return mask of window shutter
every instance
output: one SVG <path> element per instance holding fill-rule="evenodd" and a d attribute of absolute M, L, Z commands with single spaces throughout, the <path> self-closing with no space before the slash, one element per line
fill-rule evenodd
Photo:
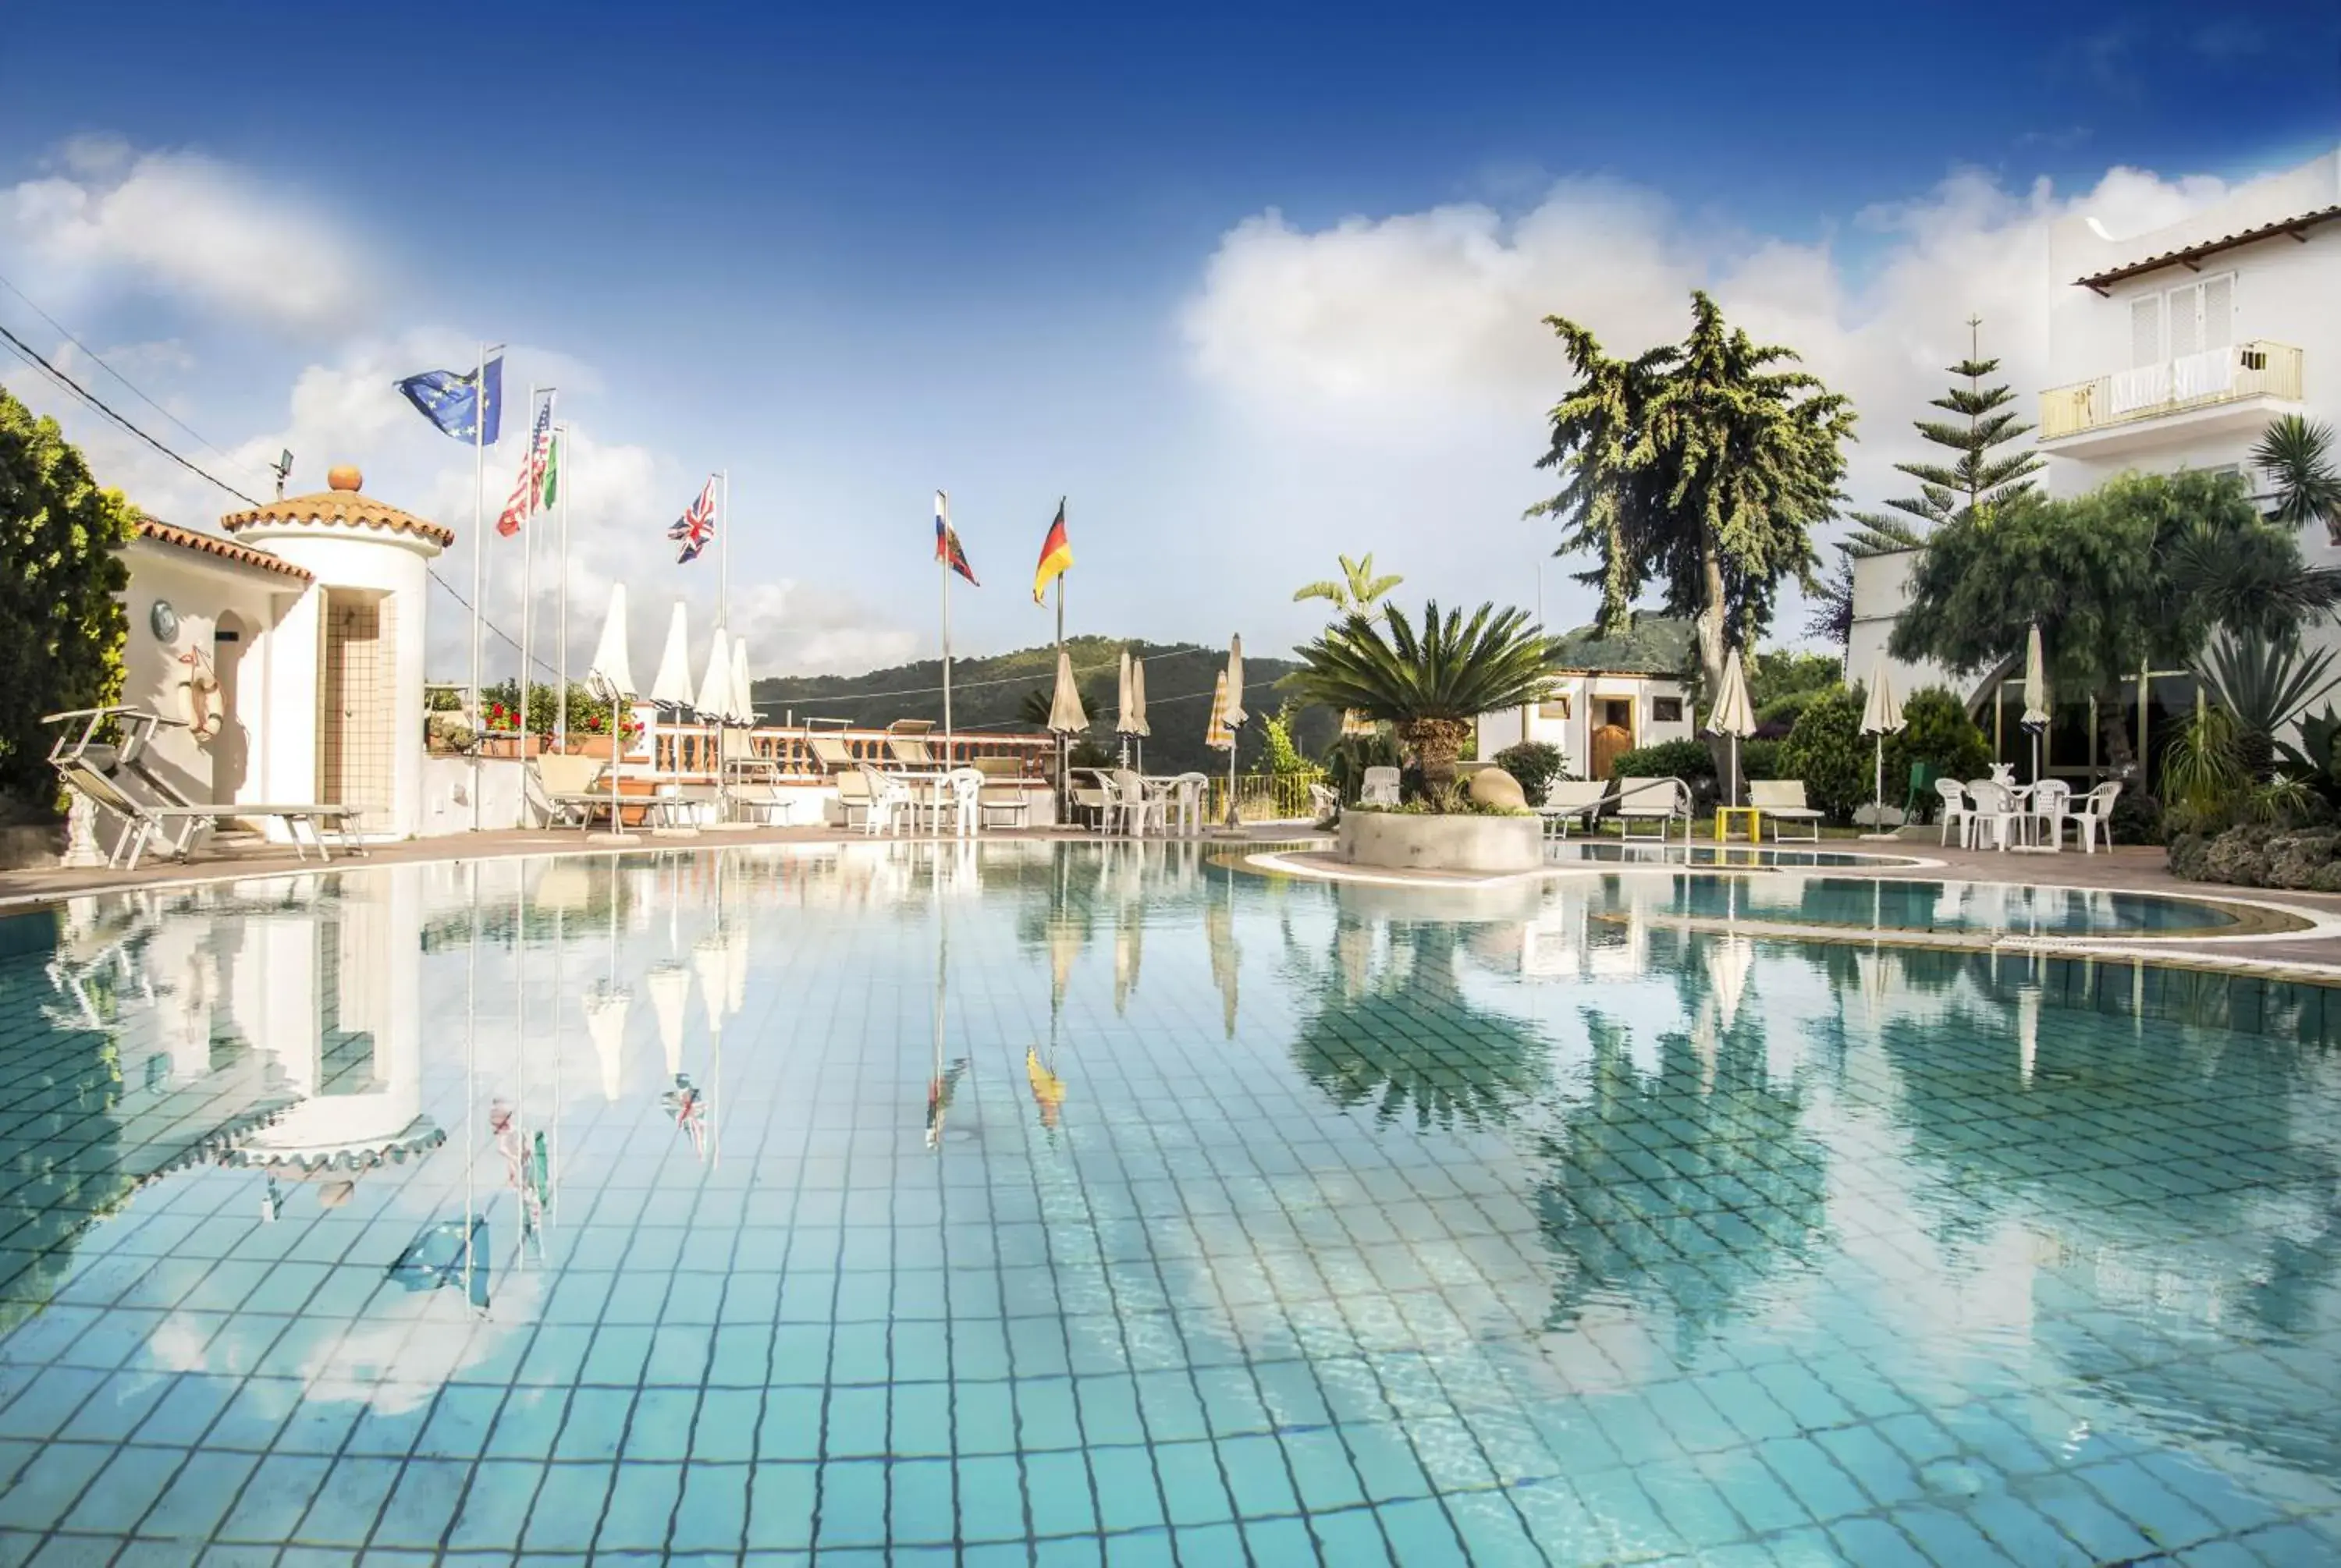
<path fill-rule="evenodd" d="M 2154 293 L 2133 299 L 2131 306 L 2132 368 L 2142 368 L 2160 363 L 2163 359 L 2160 332 L 2163 301 L 2161 294 Z"/>
<path fill-rule="evenodd" d="M 2227 348 L 2235 342 L 2234 303 L 2236 275 L 2232 273 L 2205 279 L 2202 284 L 2203 347 L 2207 349 Z"/>
<path fill-rule="evenodd" d="M 2172 360 L 2183 359 L 2197 352 L 2204 346 L 2200 312 L 2201 285 L 2190 283 L 2170 290 L 2167 296 L 2167 353 Z"/>

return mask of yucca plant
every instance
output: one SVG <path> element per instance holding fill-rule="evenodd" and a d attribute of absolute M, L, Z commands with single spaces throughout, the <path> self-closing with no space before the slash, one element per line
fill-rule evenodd
<path fill-rule="evenodd" d="M 1422 769 L 1426 789 L 1435 799 L 1443 799 L 1453 783 L 1455 762 L 1478 715 L 1537 700 L 1554 666 L 1558 647 L 1519 610 L 1483 605 L 1467 620 L 1455 609 L 1444 613 L 1430 600 L 1418 627 L 1397 605 L 1384 606 L 1380 623 L 1355 612 L 1297 650 L 1304 662 L 1297 682 L 1305 700 L 1390 724 Z"/>
<path fill-rule="evenodd" d="M 2167 802 L 2185 808 L 2197 818 L 2211 818 L 2226 812 L 2249 786 L 2249 776 L 2237 753 L 2235 719 L 2225 710 L 2210 706 L 2198 690 L 2196 713 L 2174 734 L 2162 759 L 2162 789 Z"/>

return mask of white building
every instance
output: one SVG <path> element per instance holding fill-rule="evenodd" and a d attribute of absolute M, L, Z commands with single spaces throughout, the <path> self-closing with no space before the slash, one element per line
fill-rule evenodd
<path fill-rule="evenodd" d="M 1695 642 L 1690 621 L 1639 614 L 1624 636 L 1604 639 L 1589 625 L 1564 637 L 1559 670 L 1540 702 L 1479 716 L 1477 755 L 1483 759 L 1523 739 L 1555 745 L 1570 776 L 1606 779 L 1616 755 L 1638 748 L 1695 736 L 1686 677 L 1693 662 Z"/>
<path fill-rule="evenodd" d="M 363 495 L 356 469 L 334 469 L 328 491 L 284 499 L 223 519 L 225 539 L 144 519 L 127 550 L 125 674 L 121 700 L 184 721 L 161 731 L 145 755 L 149 768 L 192 800 L 206 804 L 338 802 L 365 808 L 355 830 L 383 839 L 413 837 L 424 827 L 423 707 L 428 562 L 453 540 L 451 531 Z"/>
<path fill-rule="evenodd" d="M 2341 428 L 2341 149 L 2289 171 L 2247 183 L 2214 205 L 2157 231 L 2117 238 L 2087 214 L 2066 219 L 2052 233 L 2048 359 L 2052 385 L 2040 392 L 2035 442 L 2048 461 L 2041 481 L 2051 496 L 2078 495 L 2127 469 L 2162 473 L 2188 469 L 2242 471 L 2259 493 L 2266 485 L 2250 468 L 2250 452 L 2272 421 L 2291 412 Z M 1856 561 L 1848 676 L 1861 680 L 1883 648 L 1905 601 L 1915 551 Z M 1892 671 L 1904 691 L 1929 684 L 1951 685 L 1980 708 L 1990 704 L 1996 674 L 1955 681 L 1943 670 L 1897 664 Z M 2341 544 L 2313 526 L 2299 541 L 2310 565 L 2341 565 Z M 2186 678 L 2157 672 L 2148 694 L 2152 710 L 2167 708 Z M 2071 733 L 2072 755 L 2055 759 L 2060 771 L 2095 766 L 2078 751 L 2090 741 Z M 2310 635 L 2315 641 L 2336 640 L 2330 621 Z M 1997 708 L 1981 715 L 1988 734 L 2001 717 Z"/>

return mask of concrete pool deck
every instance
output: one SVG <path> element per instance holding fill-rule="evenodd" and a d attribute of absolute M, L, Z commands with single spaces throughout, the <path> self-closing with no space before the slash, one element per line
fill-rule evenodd
<path fill-rule="evenodd" d="M 2124 892 L 2287 909 L 2317 922 L 2313 931 L 2241 938 L 2071 940 L 2048 944 L 2055 950 L 2100 950 L 2161 962 L 2283 975 L 2326 983 L 2341 982 L 2341 895 L 2235 888 L 2184 881 L 2170 875 L 2159 847 L 2127 846 L 2090 854 L 2017 855 L 1959 849 L 1918 838 L 1889 843 L 1826 839 L 1814 848 L 1827 853 L 1901 856 L 1912 863 L 1791 868 L 1788 874 L 1896 880 L 1998 882 Z M 253 842 L 219 846 L 185 863 L 148 863 L 133 871 L 102 868 L 19 870 L 0 873 L 0 907 L 34 905 L 91 893 L 411 863 L 568 854 L 649 853 L 770 846 L 932 841 L 932 835 L 881 839 L 832 827 L 761 828 L 638 835 L 631 846 L 606 846 L 572 829 L 520 829 L 375 845 L 365 857 L 337 855 L 329 865 L 296 858 L 289 846 Z M 1310 840 L 1323 847 L 1294 850 L 1262 868 L 1287 868 L 1324 878 L 1450 888 L 1527 878 L 1599 875 L 1634 868 L 1601 862 L 1559 865 L 1504 878 L 1379 869 L 1363 876 L 1330 858 L 1330 839 L 1301 824 L 1283 823 L 1249 826 L 1240 837 L 1216 832 L 1197 840 L 1206 851 L 1258 850 Z M 1034 842 L 1101 841 L 1094 833 L 1040 829 L 988 831 L 982 839 Z M 1797 933 L 1814 940 L 1858 939 L 1849 931 Z"/>

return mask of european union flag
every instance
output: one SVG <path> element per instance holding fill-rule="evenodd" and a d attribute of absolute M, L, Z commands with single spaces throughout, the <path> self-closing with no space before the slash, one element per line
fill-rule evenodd
<path fill-rule="evenodd" d="M 444 370 L 429 371 L 403 379 L 395 384 L 412 404 L 444 433 L 467 443 L 495 444 L 500 432 L 502 355 L 487 360 L 483 372 L 461 374 Z M 484 379 L 484 432 L 479 431 L 483 403 L 480 382 Z"/>

